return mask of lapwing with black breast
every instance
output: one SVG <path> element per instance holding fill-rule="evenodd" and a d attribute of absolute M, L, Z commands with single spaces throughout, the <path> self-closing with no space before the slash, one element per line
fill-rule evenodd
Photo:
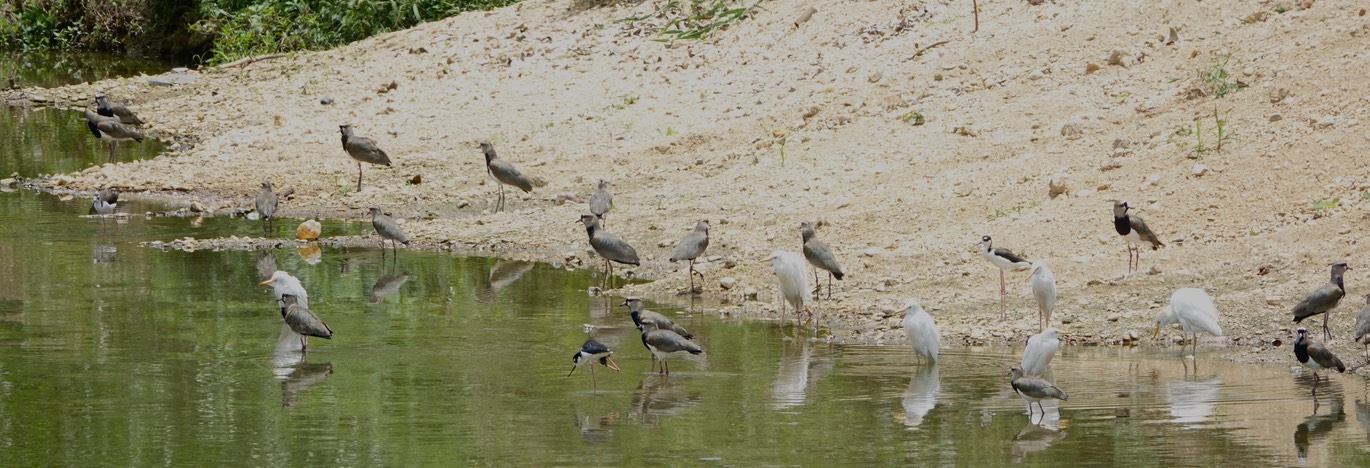
<path fill-rule="evenodd" d="M 699 220 L 692 231 L 684 236 L 673 251 L 669 261 L 674 262 L 685 260 L 689 263 L 688 267 L 690 282 L 690 294 L 696 293 L 693 277 L 698 274 L 701 280 L 705 280 L 703 274 L 694 269 L 695 262 L 705 251 L 709 245 L 709 233 L 710 225 L 708 220 Z"/>
<path fill-rule="evenodd" d="M 1000 270 L 1001 321 L 1006 319 L 1006 294 L 1005 271 L 1024 271 L 1033 267 L 1030 262 L 1009 250 L 1001 248 L 993 248 L 991 236 L 983 236 L 980 245 L 980 254 Z"/>
<path fill-rule="evenodd" d="M 145 123 L 137 115 L 123 104 L 115 102 L 111 102 L 104 93 L 97 93 L 95 96 L 95 101 L 97 108 L 97 113 L 102 116 L 117 118 L 120 123 L 131 125 L 141 125 Z"/>
<path fill-rule="evenodd" d="M 141 142 L 144 137 L 142 133 L 131 125 L 121 123 L 117 117 L 106 117 L 88 109 L 83 112 L 88 128 L 95 137 L 108 144 L 109 148 L 109 155 L 108 162 L 115 163 L 115 149 L 118 142 L 128 141 Z"/>
<path fill-rule="evenodd" d="M 546 181 L 542 178 L 525 175 L 511 163 L 498 156 L 491 142 L 482 140 L 479 144 L 485 156 L 487 167 L 487 171 L 496 181 L 499 189 L 495 212 L 501 211 L 505 205 L 505 196 L 503 192 L 503 186 L 508 185 L 518 188 L 526 193 L 532 192 L 534 188 L 546 186 Z"/>
<path fill-rule="evenodd" d="M 1148 246 L 1153 250 L 1158 249 L 1164 245 L 1155 234 L 1140 217 L 1129 213 L 1130 207 L 1125 201 L 1115 200 L 1113 208 L 1115 230 L 1128 244 L 1129 274 L 1140 268 L 1140 254 L 1142 246 Z M 1134 265 L 1134 254 L 1136 260 Z"/>
<path fill-rule="evenodd" d="M 604 287 L 609 286 L 609 279 L 612 275 L 613 263 L 619 263 L 634 266 L 640 266 L 640 261 L 638 255 L 634 248 L 618 236 L 600 228 L 599 217 L 588 213 L 582 215 L 578 221 L 585 225 L 591 248 L 605 260 L 605 270 Z"/>
<path fill-rule="evenodd" d="M 1346 370 L 1344 363 L 1331 352 L 1321 343 L 1307 336 L 1307 329 L 1302 327 L 1297 329 L 1297 338 L 1294 345 L 1294 352 L 1297 360 L 1305 367 L 1313 372 L 1315 390 L 1319 381 L 1318 370 L 1333 369 L 1340 373 Z"/>
<path fill-rule="evenodd" d="M 831 299 L 831 285 L 832 279 L 842 280 L 845 274 L 828 245 L 817 237 L 812 223 L 805 221 L 800 224 L 802 243 L 802 251 L 806 260 L 815 268 L 814 272 L 815 280 L 814 299 L 819 297 L 818 270 L 821 269 L 829 273 L 827 297 Z"/>

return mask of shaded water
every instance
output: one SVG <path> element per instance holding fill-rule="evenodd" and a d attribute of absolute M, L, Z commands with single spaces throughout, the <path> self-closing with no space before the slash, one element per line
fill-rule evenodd
<path fill-rule="evenodd" d="M 176 62 L 151 58 L 142 58 L 95 52 L 0 51 L 0 78 L 14 77 L 17 85 L 25 87 L 37 86 L 50 88 L 60 86 L 142 74 L 154 75 L 166 72 L 181 65 Z M 8 86 L 8 80 L 2 86 Z"/>

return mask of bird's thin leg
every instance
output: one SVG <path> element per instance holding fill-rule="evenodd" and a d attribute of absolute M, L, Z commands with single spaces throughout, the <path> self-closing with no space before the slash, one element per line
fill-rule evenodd
<path fill-rule="evenodd" d="M 357 192 L 361 192 L 362 174 L 362 167 L 361 162 L 357 162 L 358 172 Z"/>
<path fill-rule="evenodd" d="M 1324 313 L 1323 329 L 1324 333 L 1324 341 L 1331 341 L 1330 332 L 1328 326 L 1328 320 L 1330 316 L 1330 312 L 1326 312 L 1328 313 Z"/>
<path fill-rule="evenodd" d="M 504 203 L 504 196 L 502 188 L 503 184 L 497 182 L 498 192 L 499 193 L 495 212 L 497 213 L 503 209 Z"/>
<path fill-rule="evenodd" d="M 691 259 L 687 261 L 689 262 L 688 267 L 690 282 L 690 289 L 689 291 L 692 295 L 695 291 L 694 286 L 694 271 L 693 266 L 695 260 Z"/>
<path fill-rule="evenodd" d="M 831 288 L 833 275 L 830 271 L 829 276 L 827 296 L 828 299 L 831 299 Z"/>
<path fill-rule="evenodd" d="M 1006 319 L 1006 296 L 1005 273 L 1001 268 L 1001 287 L 1000 291 L 1001 299 L 1001 321 Z"/>
<path fill-rule="evenodd" d="M 595 368 L 593 361 L 590 364 L 590 369 L 592 376 L 592 390 L 597 389 L 597 380 Z"/>
<path fill-rule="evenodd" d="M 109 147 L 109 155 L 108 162 L 113 163 L 115 162 L 115 142 L 110 142 Z"/>
<path fill-rule="evenodd" d="M 821 284 L 819 281 L 818 269 L 816 267 L 813 269 L 814 273 L 815 281 L 814 283 L 815 287 L 813 292 L 815 301 L 820 298 Z"/>

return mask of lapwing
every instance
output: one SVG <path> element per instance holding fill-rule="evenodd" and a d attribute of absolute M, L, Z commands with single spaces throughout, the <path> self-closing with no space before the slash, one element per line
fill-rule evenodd
<path fill-rule="evenodd" d="M 505 197 L 503 191 L 503 186 L 508 185 L 519 188 L 526 193 L 530 193 L 536 187 L 542 187 L 546 185 L 546 181 L 542 178 L 528 176 L 524 174 L 512 164 L 499 157 L 490 141 L 481 141 L 479 145 L 485 156 L 488 173 L 496 180 L 499 191 L 495 212 L 501 211 L 505 204 Z"/>
<path fill-rule="evenodd" d="M 618 236 L 600 228 L 598 217 L 592 214 L 583 214 L 578 221 L 585 225 L 591 247 L 597 254 L 605 260 L 605 275 L 604 284 L 606 288 L 609 284 L 609 280 L 612 276 L 613 263 L 619 263 L 634 266 L 640 266 L 640 261 L 638 255 L 634 248 Z"/>
<path fill-rule="evenodd" d="M 1128 244 L 1128 274 L 1140 268 L 1140 257 L 1141 247 L 1148 246 L 1153 250 L 1158 249 L 1164 245 L 1155 234 L 1140 217 L 1128 213 L 1130 207 L 1126 202 L 1115 199 L 1113 209 L 1115 230 Z M 1133 260 L 1135 255 L 1136 261 L 1134 266 Z"/>
<path fill-rule="evenodd" d="M 1329 282 L 1307 296 L 1293 308 L 1293 322 L 1298 323 L 1310 317 L 1320 314 L 1324 314 L 1323 329 L 1325 340 L 1331 340 L 1330 331 L 1327 324 L 1330 313 L 1345 295 L 1345 290 L 1343 277 L 1345 272 L 1351 269 L 1346 262 L 1339 262 L 1331 265 L 1331 278 Z"/>
<path fill-rule="evenodd" d="M 813 225 L 807 221 L 803 221 L 800 226 L 804 258 L 815 268 L 814 272 L 815 282 L 814 298 L 818 299 L 818 268 L 829 272 L 828 291 L 828 298 L 831 298 L 831 282 L 834 277 L 839 281 L 844 278 L 844 273 L 828 245 L 817 237 Z"/>
<path fill-rule="evenodd" d="M 357 161 L 358 172 L 357 191 L 361 192 L 362 176 L 362 163 L 381 165 L 389 167 L 392 163 L 386 152 L 379 148 L 376 142 L 369 138 L 354 135 L 351 124 L 343 124 L 339 126 L 343 148 L 351 158 Z"/>
<path fill-rule="evenodd" d="M 709 231 L 710 225 L 708 220 L 701 220 L 696 223 L 693 231 L 687 234 L 679 241 L 670 258 L 671 262 L 686 260 L 689 264 L 690 292 L 696 292 L 693 277 L 698 274 L 702 282 L 704 278 L 703 274 L 698 272 L 694 268 L 694 264 L 697 258 L 703 255 L 709 244 Z"/>
<path fill-rule="evenodd" d="M 1308 337 L 1306 328 L 1300 327 L 1297 331 L 1297 338 L 1294 344 L 1294 353 L 1297 360 L 1305 367 L 1313 372 L 1315 389 L 1319 381 L 1318 370 L 1333 369 L 1342 374 L 1346 369 L 1345 364 L 1320 342 Z"/>

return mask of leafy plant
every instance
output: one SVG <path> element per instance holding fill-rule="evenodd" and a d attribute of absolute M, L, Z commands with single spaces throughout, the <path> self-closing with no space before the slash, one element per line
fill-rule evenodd
<path fill-rule="evenodd" d="M 1199 71 L 1198 78 L 1206 92 L 1216 99 L 1220 99 L 1228 94 L 1249 86 L 1232 76 L 1228 70 L 1232 60 L 1230 54 L 1223 54 L 1215 59 L 1212 65 Z"/>
<path fill-rule="evenodd" d="M 1340 206 L 1341 201 L 1340 197 L 1334 197 L 1329 199 L 1320 199 L 1314 202 L 1313 207 L 1314 210 L 1321 213 L 1326 213 Z"/>
<path fill-rule="evenodd" d="M 624 22 L 633 23 L 659 21 L 665 21 L 656 34 L 662 37 L 653 40 L 660 42 L 671 42 L 677 40 L 700 40 L 707 39 L 736 21 L 744 19 L 761 2 L 759 0 L 749 5 L 736 0 L 669 0 L 661 5 L 656 11 L 642 16 L 625 18 Z"/>
<path fill-rule="evenodd" d="M 925 118 L 923 114 L 916 110 L 912 110 L 898 117 L 907 124 L 914 126 L 919 126 L 925 124 Z"/>
<path fill-rule="evenodd" d="M 1038 207 L 1040 203 L 1036 200 L 1032 200 L 1026 203 L 1021 203 L 1007 209 L 996 209 L 985 217 L 987 221 L 992 221 L 1016 213 L 1018 213 L 1026 209 L 1030 209 Z"/>
<path fill-rule="evenodd" d="M 1234 139 L 1227 118 L 1215 107 L 1214 112 L 1210 115 L 1214 124 L 1210 127 L 1205 127 L 1205 118 L 1196 119 L 1192 127 L 1183 126 L 1176 131 L 1175 135 L 1180 137 L 1195 136 L 1195 154 L 1191 157 L 1196 158 L 1207 152 L 1214 152 L 1221 153 L 1225 147 L 1230 147 Z"/>

